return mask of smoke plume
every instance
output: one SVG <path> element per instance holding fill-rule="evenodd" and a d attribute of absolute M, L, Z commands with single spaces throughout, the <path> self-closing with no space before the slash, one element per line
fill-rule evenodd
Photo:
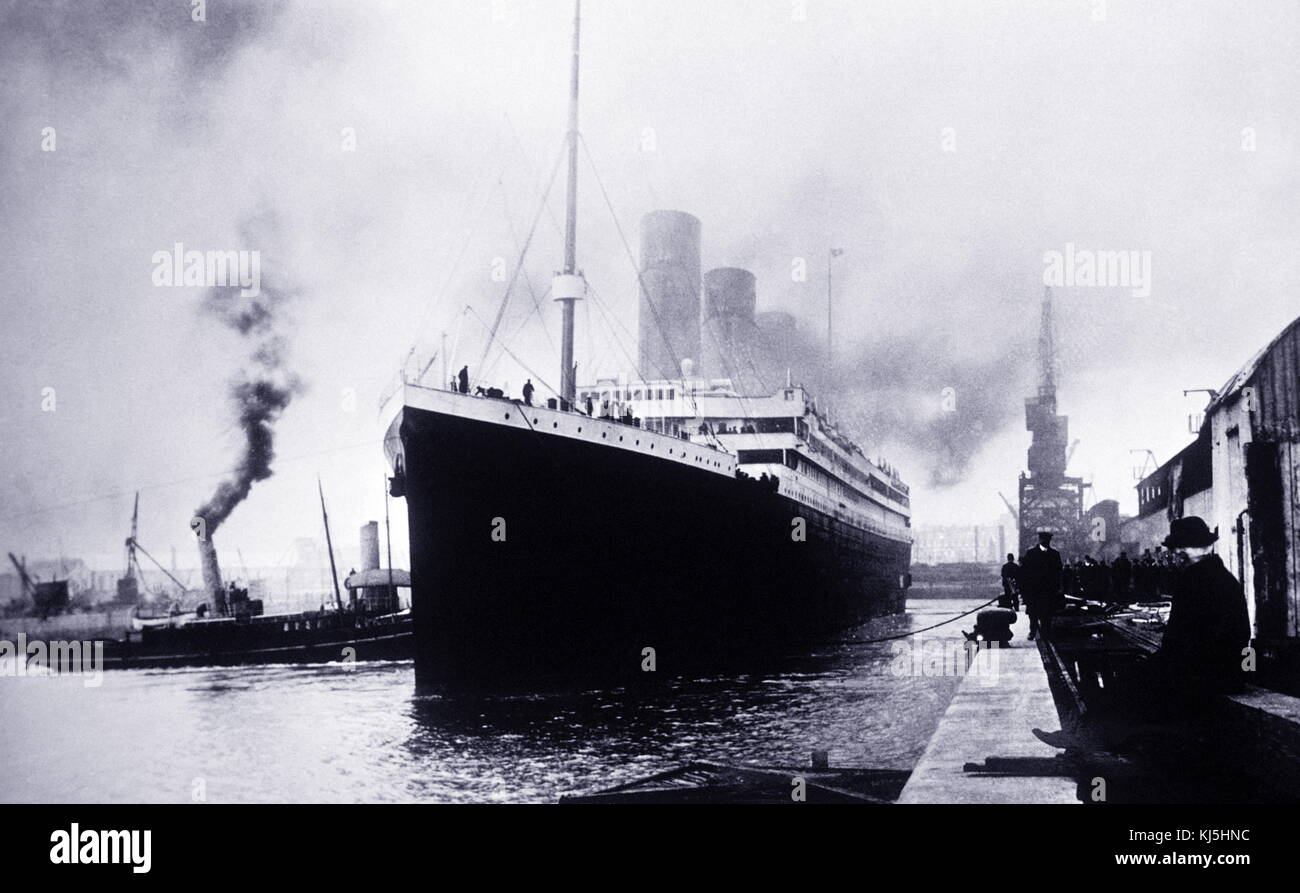
<path fill-rule="evenodd" d="M 212 534 L 248 495 L 253 484 L 271 477 L 274 454 L 274 425 L 295 396 L 302 390 L 301 380 L 285 366 L 285 341 L 274 331 L 282 305 L 290 298 L 287 293 L 263 283 L 261 294 L 251 298 L 242 297 L 238 288 L 211 288 L 206 293 L 202 308 L 250 343 L 246 367 L 230 382 L 229 393 L 238 425 L 244 436 L 240 457 L 231 475 L 220 483 L 214 493 L 194 514 L 204 520 L 208 535 Z"/>
<path fill-rule="evenodd" d="M 918 459 L 930 487 L 949 487 L 962 482 L 971 462 L 989 440 L 1016 422 L 1027 385 L 1032 379 L 1032 330 L 1027 325 L 1024 338 L 1011 337 L 990 352 L 957 351 L 942 333 L 878 333 L 870 341 L 860 341 L 837 357 L 833 369 L 827 366 L 825 343 L 801 324 L 779 341 L 760 339 L 761 360 L 753 365 L 761 393 L 778 385 L 788 367 L 796 382 L 806 386 L 819 407 L 845 434 L 869 451 L 905 451 L 914 464 Z M 727 371 L 744 378 L 742 368 Z"/>
<path fill-rule="evenodd" d="M 947 487 L 962 483 L 971 462 L 990 439 L 1015 423 L 1020 410 L 1028 368 L 1024 359 L 1033 354 L 1009 342 L 998 357 L 962 356 L 933 337 L 894 335 L 881 337 L 856 357 L 849 368 L 839 370 L 829 396 L 843 427 L 855 438 L 889 447 L 905 446 L 913 457 L 922 459 L 930 487 Z"/>

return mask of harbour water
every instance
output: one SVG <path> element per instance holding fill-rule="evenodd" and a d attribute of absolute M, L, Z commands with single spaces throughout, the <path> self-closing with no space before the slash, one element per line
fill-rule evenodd
<path fill-rule="evenodd" d="M 772 765 L 806 765 L 813 750 L 829 750 L 831 765 L 909 769 L 917 762 L 960 680 L 954 675 L 896 675 L 900 645 L 856 641 L 920 629 L 972 608 L 977 601 L 956 598 L 912 600 L 905 615 L 879 620 L 809 653 L 783 659 L 767 673 L 658 681 L 621 689 L 480 694 L 452 691 L 416 696 L 411 663 L 250 667 L 106 672 L 100 687 L 86 687 L 84 677 L 0 678 L 0 802 L 553 802 L 561 794 L 593 791 L 699 759 Z M 924 634 L 932 644 L 959 641 L 971 617 Z"/>

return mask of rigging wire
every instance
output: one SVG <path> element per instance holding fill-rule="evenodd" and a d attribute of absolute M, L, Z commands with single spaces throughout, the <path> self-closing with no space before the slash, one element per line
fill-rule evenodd
<path fill-rule="evenodd" d="M 515 285 L 519 277 L 542 215 L 565 153 L 560 150 L 551 171 L 550 178 L 537 211 L 534 217 L 513 273 L 503 295 L 495 318 L 489 330 L 489 338 L 477 364 L 479 373 L 475 378 L 475 384 L 481 379 L 482 370 L 493 341 L 497 340 L 496 336 L 508 305 Z"/>
<path fill-rule="evenodd" d="M 444 298 L 468 250 L 469 245 L 490 205 L 494 192 L 490 187 L 482 205 L 472 221 L 461 245 L 460 250 L 453 261 L 446 278 L 433 299 L 426 307 L 424 314 L 415 329 L 415 337 L 406 358 L 407 362 L 415 352 L 426 327 L 434 311 Z M 479 187 L 477 178 L 460 217 L 462 223 L 468 212 Z M 495 180 L 499 182 L 508 169 L 508 162 L 504 162 Z M 487 183 L 493 182 L 490 178 Z"/>
<path fill-rule="evenodd" d="M 560 393 L 514 353 L 493 333 L 489 329 L 489 347 L 492 341 L 496 341 L 497 345 L 527 372 L 530 376 L 535 378 L 546 390 L 558 397 Z M 489 324 L 470 306 L 469 310 L 486 329 Z"/>
<path fill-rule="evenodd" d="M 536 291 L 526 270 L 521 271 L 527 289 L 531 297 L 542 328 L 552 353 L 558 353 L 553 339 L 546 324 L 545 315 L 542 311 Z M 513 216 L 510 212 L 506 195 L 502 184 L 502 200 L 507 222 L 516 245 L 522 252 L 522 248 L 514 224 Z M 548 286 L 547 295 L 551 291 Z"/>
<path fill-rule="evenodd" d="M 592 173 L 601 193 L 623 246 L 627 257 L 635 273 L 639 285 L 642 290 L 646 289 L 643 276 L 617 214 L 614 209 L 609 195 L 596 167 L 584 137 L 579 133 L 579 138 Z M 677 352 L 671 342 L 667 330 L 653 301 L 646 301 L 645 306 L 649 307 L 660 336 L 672 356 L 677 356 Z"/>

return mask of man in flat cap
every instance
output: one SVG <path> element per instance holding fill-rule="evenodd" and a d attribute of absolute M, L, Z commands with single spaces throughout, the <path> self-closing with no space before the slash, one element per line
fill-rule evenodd
<path fill-rule="evenodd" d="M 1219 534 L 1210 531 L 1202 518 L 1193 516 L 1174 520 L 1163 545 L 1177 553 L 1183 566 L 1177 573 L 1171 597 L 1172 607 L 1161 646 L 1152 656 L 1112 682 L 1085 715 L 1084 721 L 1069 733 L 1032 730 L 1037 737 L 1054 747 L 1095 746 L 1104 748 L 1116 746 L 1146 723 L 1185 719 L 1203 708 L 1213 696 L 1241 688 L 1242 666 L 1251 631 L 1243 588 L 1212 548 Z"/>
<path fill-rule="evenodd" d="M 1051 547 L 1052 532 L 1040 530 L 1037 535 L 1040 542 L 1022 556 L 1018 582 L 1030 622 L 1029 640 L 1035 640 L 1040 632 L 1045 635 L 1050 633 L 1051 617 L 1063 607 L 1062 582 L 1062 560 L 1059 552 Z"/>

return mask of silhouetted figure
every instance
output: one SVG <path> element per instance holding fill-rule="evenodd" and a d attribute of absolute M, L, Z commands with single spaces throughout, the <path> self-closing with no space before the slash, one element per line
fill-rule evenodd
<path fill-rule="evenodd" d="M 593 411 L 594 409 L 592 397 L 588 395 L 585 401 L 586 413 L 589 417 L 593 416 Z"/>
<path fill-rule="evenodd" d="M 531 407 L 532 403 L 532 396 L 534 392 L 534 387 L 529 378 L 523 386 L 522 391 L 525 404 Z"/>
<path fill-rule="evenodd" d="M 1018 610 L 1020 593 L 1018 580 L 1021 567 L 1016 563 L 1014 554 L 1006 554 L 1007 562 L 1001 567 L 1001 578 L 1003 589 L 1003 597 L 999 601 L 999 607 Z"/>
<path fill-rule="evenodd" d="M 1078 584 L 1077 578 L 1079 573 L 1077 565 L 1078 564 L 1067 562 L 1063 564 L 1062 573 L 1062 592 L 1069 594 L 1074 594 Z"/>
<path fill-rule="evenodd" d="M 1085 557 L 1081 573 L 1081 593 L 1084 598 L 1095 601 L 1106 601 L 1106 574 L 1101 565 L 1090 555 Z"/>
<path fill-rule="evenodd" d="M 1022 557 L 1019 578 L 1019 584 L 1030 620 L 1030 630 L 1028 638 L 1033 641 L 1041 631 L 1045 635 L 1050 634 L 1051 618 L 1063 606 L 1062 587 L 1062 562 L 1060 553 L 1050 546 L 1052 533 L 1041 530 L 1038 534 L 1039 543 Z"/>
<path fill-rule="evenodd" d="M 458 378 L 459 392 L 463 394 L 469 394 L 469 378 L 468 369 L 467 365 L 462 367 L 458 374 Z"/>
<path fill-rule="evenodd" d="M 1151 602 L 1155 597 L 1155 575 L 1156 571 L 1155 560 L 1150 549 L 1146 549 L 1142 555 L 1137 567 L 1137 594 L 1140 601 Z"/>
<path fill-rule="evenodd" d="M 1128 600 L 1130 593 L 1130 584 L 1132 577 L 1133 567 L 1125 551 L 1121 551 L 1119 556 L 1112 565 L 1111 572 L 1111 582 L 1115 600 L 1123 602 Z"/>

